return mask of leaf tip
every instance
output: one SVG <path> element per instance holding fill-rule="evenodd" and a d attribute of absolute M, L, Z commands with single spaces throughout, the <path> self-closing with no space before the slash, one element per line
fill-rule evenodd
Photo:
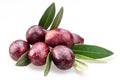
<path fill-rule="evenodd" d="M 49 6 L 55 6 L 55 2 L 54 2 Z"/>
<path fill-rule="evenodd" d="M 22 66 L 20 64 L 20 60 L 19 58 L 15 65 L 16 66 Z"/>
<path fill-rule="evenodd" d="M 73 65 L 73 66 L 77 71 L 81 72 L 87 69 L 88 67 L 88 65 L 76 59 L 75 60 L 75 61 Z"/>
<path fill-rule="evenodd" d="M 64 10 L 63 6 L 62 5 L 61 10 Z"/>
<path fill-rule="evenodd" d="M 18 62 L 17 64 L 16 62 L 15 66 L 19 66 Z"/>
<path fill-rule="evenodd" d="M 17 63 L 16 62 L 15 66 L 21 66 L 20 62 L 18 60 Z"/>
<path fill-rule="evenodd" d="M 61 13 L 63 14 L 64 9 L 63 6 L 60 8 Z"/>
<path fill-rule="evenodd" d="M 45 78 L 48 74 L 44 73 Z"/>

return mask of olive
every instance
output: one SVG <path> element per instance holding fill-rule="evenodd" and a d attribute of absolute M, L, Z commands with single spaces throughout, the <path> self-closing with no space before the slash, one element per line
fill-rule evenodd
<path fill-rule="evenodd" d="M 66 70 L 71 68 L 75 60 L 75 58 L 74 54 L 71 49 L 63 45 L 59 45 L 55 47 L 52 49 L 51 55 L 54 63 L 58 68 L 62 70 Z"/>
<path fill-rule="evenodd" d="M 31 63 L 35 64 L 33 65 L 41 66 L 45 64 L 46 63 L 46 59 L 49 52 L 49 48 L 45 43 L 41 42 L 38 42 L 34 44 L 33 45 L 28 54 L 28 58 L 30 59 Z"/>
<path fill-rule="evenodd" d="M 18 60 L 20 56 L 30 49 L 30 47 L 28 43 L 26 41 L 22 40 L 18 40 L 14 41 L 10 46 L 9 49 L 9 53 L 12 59 L 16 61 Z"/>
<path fill-rule="evenodd" d="M 77 34 L 73 33 L 72 32 L 73 40 L 74 44 L 80 44 L 84 43 L 84 38 L 83 38 Z"/>
<path fill-rule="evenodd" d="M 40 26 L 36 25 L 31 26 L 27 31 L 26 34 L 26 38 L 29 44 L 33 44 L 37 42 L 43 42 L 45 39 L 46 30 Z"/>
<path fill-rule="evenodd" d="M 71 47 L 73 44 L 73 38 L 72 34 L 68 31 L 64 29 L 58 28 L 57 29 L 51 30 L 46 33 L 45 39 L 45 43 L 50 46 L 53 47 L 54 47 L 58 45 L 64 45 L 68 47 Z"/>

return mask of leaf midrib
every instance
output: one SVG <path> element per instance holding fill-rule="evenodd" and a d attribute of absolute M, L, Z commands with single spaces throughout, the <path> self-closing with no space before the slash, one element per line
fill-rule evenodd
<path fill-rule="evenodd" d="M 79 52 L 87 53 L 98 54 L 102 54 L 99 52 L 95 52 L 89 51 L 77 50 L 71 50 L 74 51 L 78 52 L 81 53 Z"/>
<path fill-rule="evenodd" d="M 46 28 L 47 28 L 46 25 L 48 22 L 50 15 L 51 17 L 51 13 L 52 13 L 54 8 L 53 7 L 55 6 L 52 6 L 52 10 L 50 10 L 50 13 L 49 13 L 46 21 L 44 25 L 45 27 Z"/>
<path fill-rule="evenodd" d="M 60 12 L 57 17 L 59 18 L 54 22 L 53 27 L 54 25 L 53 29 L 59 25 L 58 23 L 60 20 L 61 15 L 62 17 L 61 13 L 62 15 L 63 11 L 60 11 Z M 62 9 L 61 8 L 61 10 L 62 10 Z M 55 23 L 56 23 L 56 24 L 55 25 Z"/>

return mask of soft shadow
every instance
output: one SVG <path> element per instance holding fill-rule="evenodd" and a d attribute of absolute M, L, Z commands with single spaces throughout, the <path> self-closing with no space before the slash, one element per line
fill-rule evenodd
<path fill-rule="evenodd" d="M 66 74 L 71 72 L 71 70 L 70 69 L 66 70 L 60 70 L 60 69 L 56 67 L 56 65 L 52 62 L 51 66 L 51 70 L 53 73 L 62 74 Z"/>
<path fill-rule="evenodd" d="M 44 67 L 46 66 L 38 66 L 31 64 L 30 63 L 28 67 L 33 70 L 38 71 L 39 71 L 42 70 L 40 71 L 44 70 Z"/>
<path fill-rule="evenodd" d="M 84 75 L 84 71 L 82 71 L 80 72 L 73 68 L 75 67 L 70 68 L 72 69 L 65 70 L 62 70 L 58 69 L 54 63 L 52 62 L 51 66 L 51 70 L 50 71 L 57 74 L 62 75 L 73 73 L 78 74 L 76 75 L 83 76 Z"/>
<path fill-rule="evenodd" d="M 76 70 L 76 68 L 75 70 L 73 66 L 71 69 L 66 70 L 62 70 L 58 69 L 54 63 L 52 61 L 51 65 L 50 72 L 61 75 L 63 75 L 72 73 L 76 73 L 75 74 L 80 76 L 84 76 L 85 72 L 87 69 L 85 71 L 81 71 L 81 72 Z M 38 71 L 44 71 L 45 67 L 45 65 L 43 66 L 38 66 L 31 64 L 28 65 L 28 66 L 31 70 Z"/>

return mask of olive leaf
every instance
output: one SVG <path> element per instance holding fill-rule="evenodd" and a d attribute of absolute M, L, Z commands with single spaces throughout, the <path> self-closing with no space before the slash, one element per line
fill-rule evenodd
<path fill-rule="evenodd" d="M 71 48 L 74 53 L 77 54 L 83 55 L 88 57 L 96 59 L 103 58 L 110 56 L 114 53 L 113 52 L 107 49 L 97 46 L 93 45 L 82 44 L 79 44 L 75 45 Z"/>
<path fill-rule="evenodd" d="M 77 59 L 75 59 L 75 61 L 73 65 L 73 66 L 77 71 L 81 71 L 80 72 L 85 70 L 88 66 L 84 63 Z"/>
<path fill-rule="evenodd" d="M 52 3 L 46 10 L 42 16 L 38 24 L 38 25 L 44 27 L 42 28 L 48 29 L 48 28 L 52 22 L 54 18 L 55 12 L 55 3 Z"/>
<path fill-rule="evenodd" d="M 45 67 L 44 72 L 44 76 L 47 76 L 50 70 L 51 64 L 51 60 L 52 62 L 50 52 L 47 57 Z"/>
<path fill-rule="evenodd" d="M 29 51 L 26 51 L 18 60 L 16 64 L 16 66 L 28 66 L 26 65 L 30 64 L 30 60 L 28 59 L 28 55 Z"/>
<path fill-rule="evenodd" d="M 75 58 L 80 59 L 91 60 L 95 60 L 96 62 L 96 59 L 86 56 L 78 54 L 74 54 L 75 56 Z"/>
<path fill-rule="evenodd" d="M 51 26 L 50 30 L 55 29 L 58 27 L 62 19 L 63 15 L 63 7 L 61 7 L 54 20 Z"/>

